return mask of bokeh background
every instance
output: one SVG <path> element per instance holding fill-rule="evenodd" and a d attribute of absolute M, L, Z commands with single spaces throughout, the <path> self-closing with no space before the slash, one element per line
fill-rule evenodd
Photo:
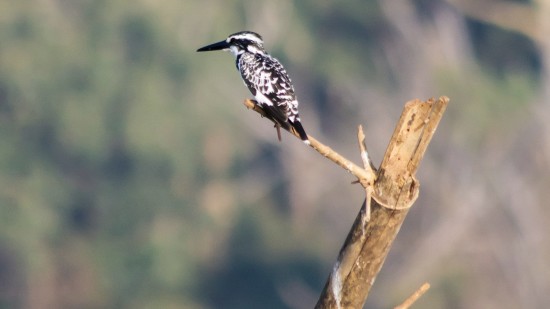
<path fill-rule="evenodd" d="M 271 123 L 244 108 L 242 100 L 250 96 L 236 72 L 232 55 L 222 52 L 197 54 L 196 49 L 244 29 L 262 33 L 267 49 L 284 63 L 294 82 L 306 131 L 358 163 L 356 125 L 365 126 L 370 154 L 378 166 L 405 101 L 447 95 L 452 100 L 419 170 L 420 196 L 406 220 L 366 303 L 367 308 L 389 308 L 401 302 L 424 282 L 430 282 L 433 288 L 416 304 L 416 308 L 544 308 L 550 301 L 549 182 L 550 142 L 550 1 L 449 0 L 379 1 L 136 0 L 21 0 L 0 2 L 0 308 L 312 308 L 315 303 L 365 195 L 352 177 L 286 133 L 280 144 Z"/>

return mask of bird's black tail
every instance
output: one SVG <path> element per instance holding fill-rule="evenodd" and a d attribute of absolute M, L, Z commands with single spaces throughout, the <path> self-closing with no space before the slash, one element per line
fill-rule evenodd
<path fill-rule="evenodd" d="M 306 133 L 299 119 L 299 118 L 292 122 L 289 119 L 289 122 L 299 135 L 302 141 L 307 144 L 308 144 L 309 146 L 310 142 Z"/>

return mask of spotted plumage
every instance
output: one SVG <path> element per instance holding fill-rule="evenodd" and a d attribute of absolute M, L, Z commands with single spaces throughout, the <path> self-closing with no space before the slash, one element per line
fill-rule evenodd
<path fill-rule="evenodd" d="M 236 65 L 246 86 L 255 97 L 258 105 L 277 125 L 287 129 L 294 128 L 304 142 L 309 144 L 308 136 L 302 126 L 298 111 L 298 104 L 292 83 L 286 71 L 279 61 L 268 54 L 263 47 L 263 39 L 259 34 L 247 31 L 243 31 L 230 35 L 226 40 L 206 46 L 196 51 L 230 50 L 236 58 Z"/>

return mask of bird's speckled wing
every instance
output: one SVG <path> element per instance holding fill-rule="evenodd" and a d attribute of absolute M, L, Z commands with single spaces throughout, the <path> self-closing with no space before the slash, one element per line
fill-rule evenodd
<path fill-rule="evenodd" d="M 292 84 L 290 79 L 282 65 L 276 59 L 269 56 L 252 55 L 248 54 L 241 57 L 238 62 L 238 68 L 246 85 L 264 110 L 278 122 L 286 128 L 288 119 L 294 120 L 294 117 L 298 114 L 297 109 L 298 102 L 297 102 Z M 255 57 L 255 59 L 246 59 L 246 57 Z"/>

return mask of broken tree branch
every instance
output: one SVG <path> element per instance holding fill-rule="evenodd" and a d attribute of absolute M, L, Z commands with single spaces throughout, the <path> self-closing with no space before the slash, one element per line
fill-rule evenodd
<path fill-rule="evenodd" d="M 416 171 L 439 122 L 448 103 L 448 98 L 443 97 L 437 100 L 432 99 L 425 102 L 418 100 L 411 101 L 406 104 L 400 119 L 387 149 L 375 182 L 370 222 L 366 220 L 366 200 L 364 203 L 348 235 L 317 304 L 315 308 L 361 308 L 366 300 L 369 292 L 383 264 L 391 246 L 410 208 L 418 196 L 419 186 L 415 178 Z"/>
<path fill-rule="evenodd" d="M 419 185 L 415 177 L 416 171 L 449 101 L 448 97 L 442 97 L 437 100 L 433 99 L 426 101 L 414 100 L 406 103 L 380 167 L 376 173 L 370 168 L 370 160 L 362 156 L 367 154 L 361 129 L 359 129 L 358 136 L 364 169 L 360 167 L 309 135 L 310 146 L 318 152 L 354 175 L 366 190 L 367 196 L 352 226 L 315 308 L 361 308 L 385 260 L 391 246 L 410 208 L 418 196 Z M 244 105 L 266 117 L 264 112 L 251 100 L 246 100 Z M 297 133 L 291 130 L 292 134 L 299 138 Z"/>

